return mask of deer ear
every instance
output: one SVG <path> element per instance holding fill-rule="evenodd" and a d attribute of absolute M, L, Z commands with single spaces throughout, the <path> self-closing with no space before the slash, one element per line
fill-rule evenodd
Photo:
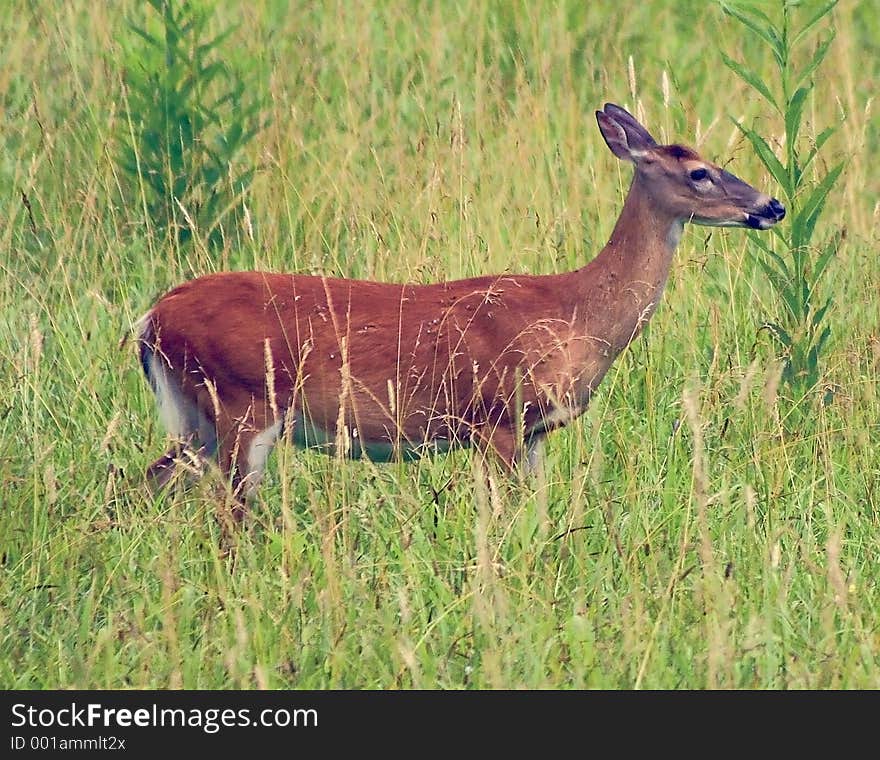
<path fill-rule="evenodd" d="M 647 130 L 633 115 L 623 108 L 613 103 L 606 103 L 604 107 L 605 114 L 613 118 L 621 124 L 625 129 L 628 135 L 632 134 L 637 135 L 640 140 L 649 147 L 653 147 L 657 145 L 656 141 Z M 629 143 L 633 144 L 631 138 Z"/>
<path fill-rule="evenodd" d="M 604 111 L 596 111 L 596 117 L 600 130 L 609 148 L 619 159 L 639 163 L 656 143 L 647 131 L 632 117 L 625 111 L 611 104 L 607 104 Z"/>

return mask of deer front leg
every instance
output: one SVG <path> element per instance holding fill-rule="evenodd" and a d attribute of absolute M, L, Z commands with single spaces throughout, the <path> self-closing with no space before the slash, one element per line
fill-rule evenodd
<path fill-rule="evenodd" d="M 509 427 L 498 425 L 491 427 L 484 425 L 475 430 L 472 434 L 472 439 L 476 447 L 482 455 L 495 460 L 508 475 L 515 475 L 518 471 L 520 462 L 522 458 L 521 444 L 517 441 L 517 437 Z"/>

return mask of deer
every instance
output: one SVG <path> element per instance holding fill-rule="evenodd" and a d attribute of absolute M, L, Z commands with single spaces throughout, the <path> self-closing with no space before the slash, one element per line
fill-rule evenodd
<path fill-rule="evenodd" d="M 190 279 L 162 296 L 135 326 L 142 367 L 157 401 L 161 421 L 174 442 L 147 470 L 146 479 L 156 489 L 164 488 L 184 461 L 213 458 L 233 491 L 235 521 L 243 519 L 275 442 L 287 435 L 297 447 L 314 448 L 342 457 L 387 462 L 472 447 L 511 473 L 536 468 L 545 436 L 581 416 L 614 361 L 641 332 L 660 302 L 684 224 L 767 230 L 785 217 L 784 205 L 681 144 L 660 145 L 629 111 L 610 103 L 595 113 L 601 135 L 614 156 L 634 166 L 631 184 L 608 242 L 594 258 L 576 271 L 538 275 L 502 273 L 427 284 L 408 284 L 262 271 L 221 272 Z"/>

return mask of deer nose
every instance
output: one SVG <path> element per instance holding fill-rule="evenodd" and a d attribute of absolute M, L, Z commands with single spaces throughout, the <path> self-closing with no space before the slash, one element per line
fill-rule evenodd
<path fill-rule="evenodd" d="M 775 198 L 771 198 L 771 199 L 768 205 L 768 208 L 777 219 L 781 219 L 785 217 L 786 211 L 784 206 Z"/>

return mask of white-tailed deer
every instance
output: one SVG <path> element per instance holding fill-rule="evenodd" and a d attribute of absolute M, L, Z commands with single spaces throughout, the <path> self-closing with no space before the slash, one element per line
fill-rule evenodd
<path fill-rule="evenodd" d="M 257 483 L 271 448 L 286 427 L 294 443 L 348 456 L 386 460 L 470 445 L 491 453 L 512 470 L 522 458 L 533 464 L 542 438 L 581 414 L 615 358 L 637 336 L 658 305 L 684 223 L 766 229 L 785 217 L 784 206 L 684 146 L 660 146 L 632 115 L 614 104 L 595 114 L 602 134 L 613 155 L 634 164 L 635 172 L 624 206 L 608 243 L 592 261 L 576 271 L 541 276 L 500 274 L 427 285 L 399 284 L 266 272 L 222 273 L 201 277 L 180 285 L 161 298 L 138 325 L 141 360 L 174 446 L 148 469 L 148 477 L 161 486 L 169 480 L 183 452 L 216 456 L 241 500 Z"/>

